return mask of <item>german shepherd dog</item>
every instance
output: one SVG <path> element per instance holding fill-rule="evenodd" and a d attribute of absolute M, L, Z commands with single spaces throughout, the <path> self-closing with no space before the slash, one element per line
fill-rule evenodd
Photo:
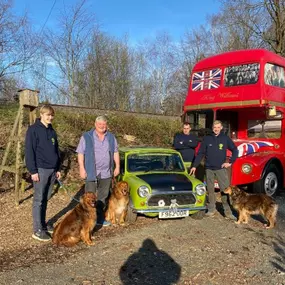
<path fill-rule="evenodd" d="M 67 247 L 71 247 L 77 244 L 81 240 L 88 245 L 94 245 L 94 243 L 91 239 L 91 234 L 94 227 L 97 219 L 96 210 L 96 201 L 97 197 L 95 193 L 87 192 L 80 198 L 80 203 L 74 208 L 70 211 L 67 214 L 59 224 L 55 228 L 52 238 L 52 242 L 56 245 L 62 245 Z"/>
<path fill-rule="evenodd" d="M 265 194 L 249 194 L 244 191 L 236 186 L 229 186 L 223 193 L 229 194 L 232 200 L 232 204 L 234 208 L 238 211 L 239 215 L 238 221 L 236 223 L 238 224 L 243 223 L 247 224 L 249 219 L 250 215 L 259 214 L 263 215 L 267 220 L 267 224 L 263 225 L 268 229 L 274 227 L 276 223 L 276 218 L 278 206 L 274 200 L 270 197 Z"/>

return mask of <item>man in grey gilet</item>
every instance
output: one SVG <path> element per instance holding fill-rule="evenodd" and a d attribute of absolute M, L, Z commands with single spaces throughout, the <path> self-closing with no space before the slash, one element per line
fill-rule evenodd
<path fill-rule="evenodd" d="M 116 177 L 119 173 L 120 169 L 120 163 L 117 140 L 113 134 L 107 131 L 107 120 L 105 116 L 98 116 L 95 121 L 95 128 L 83 134 L 77 148 L 80 177 L 85 179 L 85 192 L 97 192 L 98 199 L 97 204 L 97 224 L 109 227 L 110 223 L 104 219 L 104 212 L 111 185 L 112 177 Z"/>

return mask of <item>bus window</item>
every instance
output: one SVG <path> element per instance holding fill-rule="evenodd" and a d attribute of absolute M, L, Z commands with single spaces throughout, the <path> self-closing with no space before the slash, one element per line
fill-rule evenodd
<path fill-rule="evenodd" d="M 193 111 L 187 112 L 185 117 L 184 120 L 185 121 L 189 122 L 191 126 L 191 132 L 195 134 L 200 138 L 201 138 L 208 134 L 212 132 L 212 126 L 213 122 L 214 114 L 213 110 L 201 110 L 197 111 Z"/>
<path fill-rule="evenodd" d="M 275 86 L 282 87 L 284 88 L 285 86 L 284 81 L 285 83 L 284 74 L 284 69 L 283 67 L 268 63 L 266 63 L 264 73 L 264 80 L 266 84 Z"/>
<path fill-rule="evenodd" d="M 239 138 L 237 137 L 238 123 L 238 112 L 237 112 L 233 110 L 217 110 L 216 117 L 216 119 L 222 121 L 223 126 L 223 130 L 222 131 L 228 136 L 234 139 Z"/>
<path fill-rule="evenodd" d="M 230 66 L 226 68 L 225 69 L 224 82 L 224 86 L 228 87 L 233 86 L 242 85 L 253 84 L 257 82 L 258 80 L 259 75 L 260 65 L 259 63 L 253 63 L 251 64 L 246 64 L 234 66 Z"/>
<path fill-rule="evenodd" d="M 194 73 L 192 79 L 192 91 L 197 91 L 211 89 L 215 89 L 219 87 L 220 86 L 221 78 L 221 69 L 219 68 L 211 70 L 198 72 L 196 72 Z"/>
<path fill-rule="evenodd" d="M 248 128 L 247 132 L 248 138 L 280 138 L 281 136 L 281 120 L 249 120 L 248 123 Z"/>

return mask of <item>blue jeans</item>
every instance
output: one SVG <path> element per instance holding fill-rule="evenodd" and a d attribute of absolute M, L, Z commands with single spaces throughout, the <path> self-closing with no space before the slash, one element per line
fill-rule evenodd
<path fill-rule="evenodd" d="M 47 203 L 51 196 L 54 183 L 56 178 L 56 174 L 55 169 L 46 169 L 40 168 L 38 169 L 39 179 L 41 179 L 37 182 L 33 182 L 34 189 L 33 204 L 32 212 L 33 220 L 33 228 L 34 232 L 45 229 L 47 225 L 46 224 L 46 217 Z"/>

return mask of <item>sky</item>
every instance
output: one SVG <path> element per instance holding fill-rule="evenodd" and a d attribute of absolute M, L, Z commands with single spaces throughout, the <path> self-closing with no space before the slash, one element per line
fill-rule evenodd
<path fill-rule="evenodd" d="M 194 29 L 202 24 L 206 23 L 207 16 L 218 12 L 219 8 L 219 4 L 218 0 L 202 0 L 198 1 L 188 0 L 87 0 L 87 6 L 89 10 L 95 14 L 95 21 L 100 24 L 100 29 L 109 35 L 121 38 L 127 34 L 131 42 L 138 42 L 147 38 L 153 37 L 158 33 L 167 31 L 170 34 L 173 40 L 178 40 L 182 37 L 186 30 Z M 77 0 L 14 0 L 14 10 L 16 14 L 20 15 L 27 12 L 33 26 L 36 31 L 40 31 L 43 27 L 47 27 L 51 28 L 55 27 L 56 19 L 59 15 L 59 11 L 65 6 L 72 5 L 78 2 Z"/>

